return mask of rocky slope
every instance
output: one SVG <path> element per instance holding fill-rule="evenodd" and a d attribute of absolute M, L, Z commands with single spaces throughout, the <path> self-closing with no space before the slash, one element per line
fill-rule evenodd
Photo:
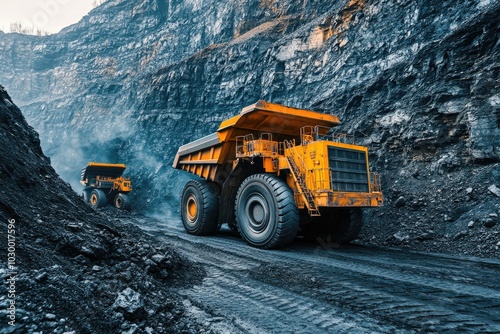
<path fill-rule="evenodd" d="M 0 267 L 0 277 L 10 292 L 0 294 L 1 333 L 67 332 L 80 333 L 101 333 L 124 332 L 147 333 L 150 327 L 162 332 L 176 333 L 186 330 L 198 331 L 202 328 L 184 314 L 185 308 L 175 291 L 177 287 L 188 286 L 199 281 L 203 275 L 199 268 L 182 259 L 167 246 L 146 235 L 136 227 L 94 212 L 73 192 L 69 185 L 59 178 L 42 152 L 37 134 L 27 123 L 4 89 L 0 86 L 0 232 L 3 240 L 0 244 L 0 252 L 6 256 L 7 250 L 14 255 Z"/>
<path fill-rule="evenodd" d="M 127 163 L 136 182 L 136 209 L 145 212 L 162 212 L 176 206 L 177 196 L 186 176 L 169 168 L 178 146 L 214 131 L 222 120 L 239 112 L 241 108 L 260 99 L 337 114 L 344 123 L 343 130 L 355 134 L 359 142 L 370 146 L 373 168 L 382 173 L 386 204 L 384 208 L 368 212 L 362 242 L 490 256 L 499 256 L 499 199 L 492 186 L 499 187 L 500 137 L 499 53 L 500 3 L 491 0 L 449 1 L 368 0 L 316 1 L 239 1 L 110 0 L 76 24 L 56 35 L 40 38 L 7 34 L 0 35 L 0 81 L 12 91 L 31 124 L 40 132 L 42 144 L 57 171 L 76 189 L 79 169 L 89 160 L 113 160 Z"/>

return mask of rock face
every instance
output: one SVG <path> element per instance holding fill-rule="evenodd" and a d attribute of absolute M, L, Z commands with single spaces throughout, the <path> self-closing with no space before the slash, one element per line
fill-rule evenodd
<path fill-rule="evenodd" d="M 9 293 L 0 297 L 0 316 L 6 321 L 2 326 L 1 333 L 67 332 L 90 333 L 126 331 L 134 327 L 143 333 L 147 327 L 180 332 L 189 329 L 199 332 L 202 325 L 193 324 L 183 313 L 185 309 L 173 286 L 196 283 L 204 273 L 167 247 L 123 220 L 119 224 L 100 213 L 93 212 L 56 173 L 42 152 L 37 134 L 27 123 L 2 86 L 0 87 L 0 234 L 6 239 L 0 246 L 2 254 L 10 253 L 8 265 L 0 267 L 0 279 L 4 282 L 9 282 Z M 153 268 L 147 263 L 164 259 Z"/>
<path fill-rule="evenodd" d="M 78 23 L 53 36 L 37 37 L 0 34 L 0 81 L 14 94 L 31 124 L 40 132 L 42 145 L 59 173 L 78 190 L 78 171 L 90 160 L 105 160 L 127 163 L 135 184 L 135 208 L 144 212 L 161 212 L 175 206 L 186 176 L 172 170 L 170 166 L 178 146 L 215 131 L 220 122 L 260 99 L 337 114 L 344 123 L 343 130 L 355 134 L 359 142 L 370 147 L 373 168 L 383 174 L 383 184 L 387 200 L 385 208 L 368 214 L 368 228 L 380 220 L 376 215 L 383 215 L 387 229 L 368 230 L 367 237 L 377 236 L 373 243 L 390 243 L 391 236 L 404 231 L 404 226 L 424 219 L 438 238 L 466 227 L 471 218 L 479 221 L 489 214 L 480 208 L 489 206 L 493 213 L 499 210 L 497 201 L 486 188 L 499 181 L 500 141 L 499 49 L 500 3 L 489 0 L 472 0 L 464 2 L 389 0 L 294 1 L 109 0 Z M 464 210 L 462 189 L 476 188 Z M 453 220 L 424 218 L 430 214 L 443 217 L 453 211 Z M 405 198 L 405 205 L 399 208 L 394 204 L 400 196 Z"/>
<path fill-rule="evenodd" d="M 0 125 L 1 129 L 0 136 L 0 178 L 1 182 L 0 197 L 0 219 L 6 223 L 9 219 L 24 220 L 59 219 L 63 217 L 67 219 L 78 219 L 74 213 L 76 207 L 84 212 L 92 212 L 82 205 L 80 200 L 67 184 L 61 181 L 51 166 L 48 158 L 42 152 L 38 135 L 33 128 L 29 127 L 19 109 L 15 106 L 4 88 L 0 86 Z M 53 203 L 48 205 L 40 205 L 38 200 L 40 196 L 47 200 L 46 203 Z M 64 216 L 57 209 L 66 208 Z"/>

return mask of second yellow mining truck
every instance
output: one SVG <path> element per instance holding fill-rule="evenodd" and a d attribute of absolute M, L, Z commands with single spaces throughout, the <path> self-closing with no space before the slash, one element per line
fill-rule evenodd
<path fill-rule="evenodd" d="M 89 162 L 87 166 L 82 170 L 81 174 L 80 183 L 84 186 L 83 193 L 84 202 L 96 209 L 105 206 L 109 203 L 113 204 L 116 208 L 126 210 L 130 209 L 130 201 L 129 194 L 132 190 L 131 180 L 122 176 L 126 168 L 125 164 L 117 164 L 94 162 Z"/>
<path fill-rule="evenodd" d="M 263 101 L 258 102 L 243 109 L 240 114 L 221 123 L 217 132 L 180 147 L 174 160 L 173 167 L 197 175 L 200 179 L 188 181 L 181 195 L 180 211 L 183 224 L 188 234 L 205 235 L 213 233 L 224 223 L 237 230 L 245 241 L 253 246 L 266 249 L 281 247 L 291 242 L 300 230 L 309 238 L 322 238 L 327 242 L 344 243 L 354 240 L 362 229 L 362 207 L 377 207 L 384 204 L 379 174 L 370 173 L 367 147 L 355 145 L 348 135 L 332 132 L 331 128 L 341 124 L 337 116 L 294 108 Z"/>

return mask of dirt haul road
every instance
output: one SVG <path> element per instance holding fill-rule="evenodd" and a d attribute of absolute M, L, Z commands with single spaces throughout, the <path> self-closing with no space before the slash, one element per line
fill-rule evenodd
<path fill-rule="evenodd" d="M 187 258 L 204 266 L 207 276 L 201 284 L 180 292 L 193 318 L 205 324 L 208 331 L 238 333 L 463 333 L 500 333 L 500 260 L 428 254 L 355 245 L 342 246 L 308 243 L 298 240 L 284 249 L 267 251 L 248 247 L 235 233 L 224 229 L 217 236 L 205 237 L 190 236 L 185 232 L 179 219 L 141 219 L 132 221 L 150 234 L 173 246 Z"/>

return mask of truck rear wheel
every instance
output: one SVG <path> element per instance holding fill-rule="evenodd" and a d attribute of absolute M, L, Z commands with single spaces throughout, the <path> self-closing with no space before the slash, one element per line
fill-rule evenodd
<path fill-rule="evenodd" d="M 98 189 L 94 189 L 91 191 L 90 200 L 90 205 L 95 209 L 102 207 L 104 207 L 107 203 L 107 198 L 105 194 L 102 190 Z"/>
<path fill-rule="evenodd" d="M 114 204 L 116 208 L 123 210 L 129 210 L 130 208 L 130 198 L 128 194 L 123 193 L 119 193 L 115 196 L 114 200 Z"/>
<path fill-rule="evenodd" d="M 184 227 L 188 233 L 196 235 L 208 235 L 216 232 L 218 225 L 218 211 L 219 205 L 217 192 L 207 181 L 196 181 L 192 180 L 186 184 L 182 193 L 180 208 L 181 216 Z"/>
<path fill-rule="evenodd" d="M 87 187 L 83 189 L 82 194 L 84 203 L 89 204 L 90 202 L 91 193 L 92 189 L 88 187 Z"/>
<path fill-rule="evenodd" d="M 293 241 L 297 233 L 299 226 L 299 213 L 294 201 L 294 197 L 293 193 L 286 183 L 276 176 L 268 174 L 255 174 L 245 179 L 240 186 L 236 195 L 235 212 L 238 230 L 243 239 L 252 246 L 266 249 L 277 248 L 286 245 Z"/>

